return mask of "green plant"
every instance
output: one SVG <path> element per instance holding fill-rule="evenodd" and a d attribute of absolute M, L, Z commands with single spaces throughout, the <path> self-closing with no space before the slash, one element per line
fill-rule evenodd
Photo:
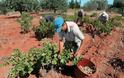
<path fill-rule="evenodd" d="M 89 16 L 85 16 L 83 19 L 83 22 L 88 23 L 90 24 L 93 20 L 92 19 L 91 20 Z"/>
<path fill-rule="evenodd" d="M 60 60 L 61 64 L 65 65 L 70 61 L 72 61 L 72 64 L 75 65 L 77 64 L 80 59 L 82 59 L 82 56 L 78 57 L 76 57 L 72 56 L 72 54 L 69 49 L 64 49 L 61 56 Z"/>
<path fill-rule="evenodd" d="M 81 58 L 73 57 L 73 59 L 70 55 L 70 54 L 69 50 L 64 50 L 61 56 L 59 58 L 58 53 L 58 48 L 56 44 L 52 44 L 50 41 L 50 40 L 45 39 L 44 41 L 43 39 L 43 47 L 41 48 L 32 48 L 27 52 L 29 53 L 24 53 L 21 51 L 17 49 L 15 49 L 11 56 L 3 62 L 5 62 L 4 66 L 5 65 L 12 65 L 11 71 L 9 73 L 9 77 L 15 78 L 16 77 L 20 77 L 24 78 L 27 74 L 31 74 L 34 70 L 35 72 L 37 71 L 41 68 L 47 70 L 55 69 L 59 71 L 61 71 L 60 68 L 62 68 L 63 65 L 66 65 L 66 62 L 67 64 L 70 59 L 71 59 L 71 60 L 75 66 L 77 63 L 77 61 Z"/>
<path fill-rule="evenodd" d="M 37 28 L 36 27 L 34 31 L 35 31 L 36 38 L 39 40 L 41 40 L 43 38 L 51 36 L 54 34 L 54 24 L 51 22 L 47 22 L 43 20 L 42 21 L 41 19 L 40 24 Z"/>
<path fill-rule="evenodd" d="M 22 12 L 20 20 L 19 18 L 18 21 L 21 25 L 22 32 L 26 33 L 29 32 L 29 31 L 32 27 L 31 20 L 33 19 L 32 16 L 28 15 L 30 14 L 26 12 Z"/>
<path fill-rule="evenodd" d="M 32 72 L 33 68 L 32 69 L 33 63 L 33 61 L 30 61 L 30 60 L 27 55 L 28 54 L 25 54 L 19 50 L 17 49 L 16 48 L 10 57 L 6 62 L 6 64 L 8 64 L 12 65 L 11 72 L 10 70 L 9 77 L 15 78 L 16 77 L 23 77 Z"/>
<path fill-rule="evenodd" d="M 70 21 L 74 21 L 75 19 L 75 15 L 71 15 L 71 16 L 66 15 L 65 20 Z"/>
<path fill-rule="evenodd" d="M 92 17 L 96 17 L 97 15 L 97 13 L 93 13 L 89 16 Z"/>
<path fill-rule="evenodd" d="M 89 33 L 92 33 L 90 34 L 95 33 L 97 35 L 99 35 L 103 33 L 105 34 L 109 34 L 111 32 L 113 28 L 117 27 L 121 27 L 122 26 L 121 22 L 122 18 L 121 16 L 118 16 L 114 17 L 110 19 L 105 23 L 103 23 L 98 20 L 93 20 L 88 17 L 84 17 L 83 21 L 86 23 L 91 24 L 91 27 L 93 24 L 93 26 L 91 29 L 89 24 L 89 26 L 86 26 L 86 29 L 88 29 L 88 31 L 93 31 Z"/>

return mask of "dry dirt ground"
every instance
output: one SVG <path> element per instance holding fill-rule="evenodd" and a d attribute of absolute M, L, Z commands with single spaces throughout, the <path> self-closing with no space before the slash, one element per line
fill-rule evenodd
<path fill-rule="evenodd" d="M 79 76 L 77 72 L 78 78 L 124 78 L 124 72 L 120 70 L 114 69 L 110 64 L 108 61 L 113 58 L 120 58 L 123 62 L 124 60 L 124 32 L 123 28 L 116 28 L 116 29 L 112 31 L 110 35 L 107 36 L 103 36 L 99 37 L 100 36 L 95 36 L 94 41 L 93 39 L 89 34 L 85 33 L 86 38 L 87 40 L 86 44 L 86 48 L 82 50 L 85 54 L 84 53 L 84 58 L 86 58 L 90 60 L 96 65 L 97 71 L 93 75 L 86 77 L 81 77 L 79 73 Z M 40 41 L 39 41 L 35 38 L 33 33 L 31 32 L 27 34 L 23 34 L 19 33 L 21 32 L 20 24 L 16 21 L 19 17 L 19 15 L 17 14 L 13 14 L 8 16 L 0 15 L 0 59 L 3 57 L 9 56 L 12 53 L 13 49 L 18 48 L 25 52 L 29 50 L 30 48 L 35 47 L 40 47 Z M 1 67 L 0 70 L 0 78 L 7 78 L 7 75 L 10 67 L 8 66 L 6 67 Z M 39 17 L 41 16 L 34 14 L 31 15 L 35 18 L 32 21 L 33 25 L 36 26 L 39 24 Z M 54 36 L 53 39 L 56 42 L 58 42 L 58 40 L 57 36 Z M 61 77 L 55 77 L 51 75 L 52 76 L 48 78 L 63 78 Z M 37 78 L 33 75 L 32 75 L 28 78 Z M 123 70 L 124 68 L 124 67 L 122 68 Z M 67 77 L 62 77 L 65 78 Z"/>

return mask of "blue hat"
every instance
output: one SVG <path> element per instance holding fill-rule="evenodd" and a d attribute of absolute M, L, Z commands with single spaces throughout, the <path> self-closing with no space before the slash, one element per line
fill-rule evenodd
<path fill-rule="evenodd" d="M 54 25 L 56 29 L 56 32 L 60 32 L 63 24 L 64 23 L 64 19 L 60 16 L 58 17 L 54 20 Z"/>

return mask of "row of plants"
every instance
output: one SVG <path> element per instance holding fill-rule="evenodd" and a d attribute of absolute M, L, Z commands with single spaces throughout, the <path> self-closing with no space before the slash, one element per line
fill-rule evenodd
<path fill-rule="evenodd" d="M 26 12 L 22 12 L 21 16 L 22 17 L 17 20 L 21 25 L 21 32 L 23 33 L 27 33 L 33 30 L 37 39 L 40 40 L 46 37 L 51 37 L 54 33 L 54 26 L 53 22 L 49 22 L 48 20 L 48 22 L 45 20 L 40 20 L 39 24 L 40 22 L 40 25 L 39 26 L 33 27 L 32 23 L 31 22 L 33 18 L 30 14 Z"/>
<path fill-rule="evenodd" d="M 47 39 L 41 42 L 43 42 L 43 47 L 41 48 L 32 48 L 28 51 L 30 52 L 25 53 L 19 50 L 20 49 L 15 49 L 11 56 L 8 59 L 4 60 L 4 62 L 3 66 L 8 65 L 12 65 L 12 67 L 9 73 L 9 77 L 15 78 L 16 77 L 24 78 L 27 74 L 31 74 L 32 72 L 37 70 L 38 72 L 40 68 L 44 69 L 48 71 L 52 69 L 59 71 L 61 71 L 64 65 L 65 66 L 67 62 L 68 64 L 69 59 L 70 61 L 70 58 L 73 63 L 73 65 L 76 65 L 78 60 L 81 58 L 73 57 L 73 58 L 69 55 L 71 55 L 69 50 L 63 50 L 63 52 L 60 56 L 58 53 L 58 48 L 56 44 L 50 42 L 50 40 L 47 40 Z"/>
<path fill-rule="evenodd" d="M 94 33 L 97 35 L 99 35 L 104 33 L 105 34 L 110 34 L 111 31 L 116 27 L 121 27 L 122 26 L 121 22 L 122 18 L 121 16 L 117 16 L 109 19 L 110 20 L 105 23 L 102 23 L 102 22 L 96 19 L 97 20 L 89 19 L 91 18 L 87 16 L 85 17 L 84 17 L 82 21 L 85 23 L 89 24 L 91 24 L 86 27 L 91 26 L 93 26 L 88 28 L 92 28 L 88 30 L 93 32 L 89 32 L 92 33 L 96 32 Z"/>
<path fill-rule="evenodd" d="M 34 30 L 36 38 L 39 40 L 40 40 L 46 37 L 51 37 L 54 33 L 54 26 L 53 22 L 47 22 L 44 20 L 40 20 L 40 25 L 34 28 L 33 27 L 31 23 L 32 18 L 29 13 L 23 12 L 20 19 L 18 21 L 21 25 L 22 32 L 26 33 L 30 31 L 31 29 Z M 116 27 L 122 26 L 121 23 L 122 17 L 120 16 L 116 16 L 112 18 L 108 19 L 110 20 L 105 23 L 103 23 L 96 19 L 96 20 L 93 19 L 88 16 L 86 16 L 81 20 L 85 23 L 92 24 L 87 26 L 88 31 L 92 31 L 89 33 L 94 33 L 94 35 L 97 34 L 95 35 L 99 35 L 103 33 L 105 34 L 109 34 L 113 28 L 114 29 Z M 74 16 L 70 16 L 64 18 L 67 20 L 69 20 L 74 21 L 76 18 L 75 14 Z"/>

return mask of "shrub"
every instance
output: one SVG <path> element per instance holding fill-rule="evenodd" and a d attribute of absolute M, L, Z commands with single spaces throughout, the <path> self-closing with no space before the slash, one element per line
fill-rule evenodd
<path fill-rule="evenodd" d="M 105 34 L 109 34 L 113 28 L 122 26 L 121 22 L 119 22 L 123 19 L 122 18 L 121 16 L 118 16 L 114 17 L 110 19 L 108 19 L 110 20 L 105 23 L 103 23 L 98 20 L 93 20 L 88 17 L 84 17 L 83 21 L 86 23 L 91 24 L 93 25 L 89 25 L 90 26 L 94 25 L 93 26 L 93 28 L 91 27 L 91 29 L 89 29 L 90 27 L 87 26 L 86 28 L 88 28 L 89 30 L 87 31 L 93 31 L 89 33 L 96 33 L 94 34 L 99 35 L 103 33 Z"/>
<path fill-rule="evenodd" d="M 17 49 L 15 50 L 14 51 L 10 57 L 6 60 L 5 59 L 5 64 L 3 65 L 12 65 L 11 71 L 9 73 L 9 77 L 13 77 L 12 78 L 16 77 L 20 77 L 24 78 L 25 75 L 28 74 L 32 73 L 35 69 L 35 72 L 37 69 L 37 71 L 41 68 L 46 70 L 50 70 L 53 69 L 53 68 L 58 70 L 61 71 L 62 66 L 66 64 L 70 58 L 70 52 L 67 51 L 69 50 L 64 51 L 62 55 L 59 58 L 58 53 L 58 48 L 56 44 L 52 44 L 49 40 L 46 39 L 45 41 L 44 39 L 43 46 L 42 48 L 31 48 L 28 53 L 24 53 Z M 72 64 L 77 64 L 77 61 L 80 59 L 76 57 L 74 58 L 73 58 L 72 62 L 74 63 Z"/>
<path fill-rule="evenodd" d="M 94 13 L 89 16 L 91 17 L 96 17 L 97 15 L 97 13 Z"/>
<path fill-rule="evenodd" d="M 97 20 L 92 23 L 95 28 L 96 28 L 97 32 L 97 34 L 106 33 L 104 34 L 109 34 L 112 30 L 113 28 L 121 26 L 121 24 L 119 20 L 120 19 L 121 21 L 121 18 L 119 17 L 116 17 L 112 18 L 108 21 L 105 23 L 101 23 L 101 22 Z M 117 20 L 118 20 L 118 21 L 117 22 Z"/>
<path fill-rule="evenodd" d="M 66 15 L 65 18 L 66 21 L 75 21 L 77 17 L 76 15 Z"/>
<path fill-rule="evenodd" d="M 6 7 L 5 3 L 6 2 L 2 0 L 1 2 L 0 0 L 0 8 L 1 6 L 0 11 L 1 14 L 5 14 L 10 11 L 8 7 Z"/>
<path fill-rule="evenodd" d="M 45 20 L 41 20 L 40 23 L 40 25 L 34 29 L 35 34 L 37 39 L 40 40 L 43 38 L 51 36 L 54 34 L 54 24 L 51 22 L 46 22 Z"/>
<path fill-rule="evenodd" d="M 18 19 L 18 21 L 21 25 L 22 32 L 26 33 L 29 32 L 32 27 L 31 20 L 33 19 L 32 16 L 28 15 L 30 14 L 26 12 L 23 12 L 20 19 Z"/>
<path fill-rule="evenodd" d="M 33 65 L 34 62 L 30 60 L 32 59 L 28 58 L 28 56 L 19 50 L 17 49 L 16 48 L 10 57 L 7 61 L 6 63 L 12 65 L 12 67 L 9 73 L 9 77 L 13 78 L 18 77 L 24 77 L 28 74 L 32 72 L 33 68 L 32 69 Z"/>
<path fill-rule="evenodd" d="M 85 16 L 83 19 L 83 22 L 91 24 L 89 23 L 92 23 L 93 20 L 92 19 L 91 20 L 89 16 Z"/>

